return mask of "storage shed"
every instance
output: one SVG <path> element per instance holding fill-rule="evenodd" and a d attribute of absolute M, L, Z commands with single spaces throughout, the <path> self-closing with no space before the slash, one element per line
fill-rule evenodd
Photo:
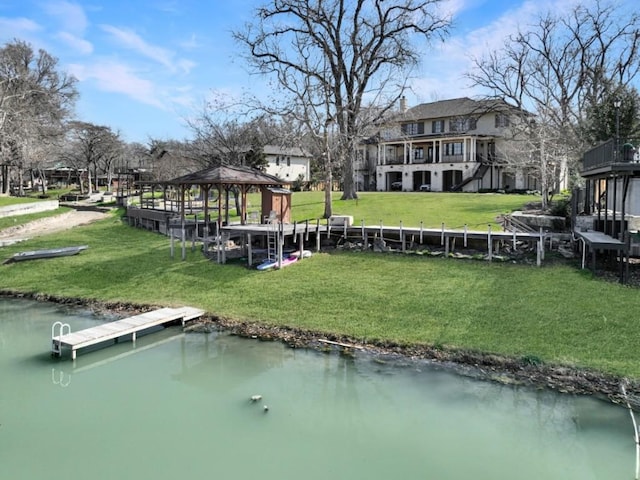
<path fill-rule="evenodd" d="M 275 214 L 275 218 L 281 223 L 290 223 L 291 219 L 291 191 L 287 189 L 279 187 L 262 187 L 262 213 L 263 219 L 271 219 Z"/>

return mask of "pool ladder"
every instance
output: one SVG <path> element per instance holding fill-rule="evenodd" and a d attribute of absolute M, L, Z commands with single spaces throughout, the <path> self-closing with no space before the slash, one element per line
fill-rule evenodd
<path fill-rule="evenodd" d="M 65 333 L 70 334 L 71 330 L 69 323 L 64 323 L 60 321 L 56 321 L 52 326 L 51 330 L 52 346 L 51 354 L 60 357 L 62 353 L 62 348 L 61 344 L 60 339 Z M 57 336 L 59 340 L 53 340 Z M 56 330 L 59 333 L 56 336 Z"/>

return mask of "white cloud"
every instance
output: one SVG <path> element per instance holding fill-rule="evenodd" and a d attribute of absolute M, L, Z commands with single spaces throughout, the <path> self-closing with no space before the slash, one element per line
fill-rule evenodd
<path fill-rule="evenodd" d="M 80 81 L 95 81 L 99 89 L 109 92 L 119 93 L 127 96 L 139 102 L 165 110 L 166 106 L 161 100 L 158 90 L 153 83 L 136 75 L 129 67 L 123 64 L 111 61 L 108 61 L 91 65 L 81 65 L 75 64 L 70 66 L 71 73 Z"/>
<path fill-rule="evenodd" d="M 30 19 L 22 17 L 18 18 L 12 18 L 0 17 L 0 32 L 2 32 L 2 36 L 8 39 L 12 37 L 16 38 L 20 38 L 24 36 L 28 33 L 32 33 L 41 30 L 40 25 Z"/>
<path fill-rule="evenodd" d="M 92 43 L 67 32 L 61 32 L 56 35 L 56 37 L 76 51 L 87 56 L 93 52 L 93 47 Z"/>
<path fill-rule="evenodd" d="M 122 46 L 157 62 L 175 72 L 176 68 L 172 60 L 174 55 L 169 50 L 149 44 L 137 34 L 133 31 L 122 29 L 108 25 L 101 25 L 102 30 L 108 33 Z"/>
<path fill-rule="evenodd" d="M 62 25 L 62 30 L 74 32 L 76 34 L 80 34 L 84 33 L 88 25 L 88 20 L 82 6 L 76 3 L 66 2 L 65 0 L 47 3 L 43 5 L 45 11 L 50 15 L 58 18 Z"/>
<path fill-rule="evenodd" d="M 418 102 L 428 102 L 437 99 L 479 95 L 485 93 L 469 87 L 469 82 L 463 75 L 472 68 L 472 58 L 480 58 L 489 52 L 499 50 L 509 36 L 517 33 L 519 28 L 525 28 L 534 23 L 543 14 L 549 11 L 556 14 L 571 10 L 578 4 L 592 3 L 593 0 L 566 0 L 562 2 L 555 0 L 527 0 L 519 4 L 516 4 L 499 17 L 477 29 L 457 34 L 454 29 L 453 35 L 443 43 L 427 53 L 420 78 L 411 82 L 411 86 L 416 95 Z M 448 6 L 450 11 L 459 13 L 468 8 L 482 8 L 481 2 L 474 0 L 452 0 Z"/>

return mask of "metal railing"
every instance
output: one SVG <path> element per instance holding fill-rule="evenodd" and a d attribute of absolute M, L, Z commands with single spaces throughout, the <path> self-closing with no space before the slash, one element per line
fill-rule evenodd
<path fill-rule="evenodd" d="M 616 149 L 616 139 L 610 139 L 605 142 L 585 152 L 583 156 L 583 171 L 588 171 L 596 168 L 610 166 L 609 165 L 630 163 L 639 161 L 638 151 L 631 142 L 620 139 L 618 141 L 619 148 Z"/>

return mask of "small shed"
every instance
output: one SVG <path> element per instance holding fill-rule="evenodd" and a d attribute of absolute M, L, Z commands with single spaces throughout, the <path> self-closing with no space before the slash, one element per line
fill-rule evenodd
<path fill-rule="evenodd" d="M 268 219 L 272 217 L 272 212 L 280 223 L 290 223 L 291 219 L 291 191 L 287 189 L 279 187 L 262 187 L 262 213 L 263 219 Z"/>

